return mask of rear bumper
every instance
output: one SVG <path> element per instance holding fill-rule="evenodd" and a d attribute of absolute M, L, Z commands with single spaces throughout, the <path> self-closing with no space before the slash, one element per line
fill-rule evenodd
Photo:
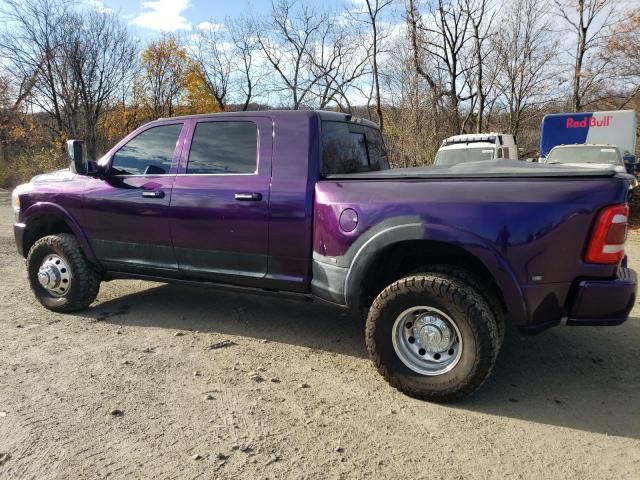
<path fill-rule="evenodd" d="M 619 268 L 616 280 L 584 280 L 579 282 L 566 321 L 566 325 L 618 325 L 626 321 L 635 302 L 637 286 L 637 276 L 635 271 L 627 268 Z"/>
<path fill-rule="evenodd" d="M 14 226 L 14 236 L 16 244 L 17 249 L 19 254 L 24 257 L 26 256 L 24 250 L 23 252 L 24 246 L 24 241 L 23 243 L 25 228 L 26 230 L 26 225 L 23 223 L 15 223 Z"/>

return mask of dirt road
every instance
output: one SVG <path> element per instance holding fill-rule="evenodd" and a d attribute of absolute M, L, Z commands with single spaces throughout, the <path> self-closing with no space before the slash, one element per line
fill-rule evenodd
<path fill-rule="evenodd" d="M 0 193 L 0 332 L 0 478 L 319 478 L 422 478 L 429 479 L 544 478 L 565 479 L 640 478 L 640 308 L 624 326 L 609 328 L 555 328 L 534 337 L 522 337 L 510 331 L 492 378 L 475 397 L 450 407 L 412 400 L 387 386 L 366 357 L 362 322 L 324 306 L 144 282 L 118 281 L 103 283 L 98 300 L 91 309 L 74 315 L 57 315 L 42 308 L 29 292 L 23 260 L 14 251 L 8 195 Z M 632 235 L 628 250 L 632 265 L 640 268 L 640 237 Z M 209 347 L 228 340 L 234 344 L 217 348 Z"/>

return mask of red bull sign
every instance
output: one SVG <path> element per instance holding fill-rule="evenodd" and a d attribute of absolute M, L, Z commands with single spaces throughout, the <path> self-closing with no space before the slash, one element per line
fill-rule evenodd
<path fill-rule="evenodd" d="M 585 117 L 581 119 L 567 118 L 566 121 L 566 128 L 576 128 L 599 127 L 605 127 L 610 126 L 613 117 L 609 115 L 599 118 L 594 116 L 590 117 Z"/>

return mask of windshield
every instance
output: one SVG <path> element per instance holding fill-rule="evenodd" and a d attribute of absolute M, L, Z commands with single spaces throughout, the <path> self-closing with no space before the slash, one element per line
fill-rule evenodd
<path fill-rule="evenodd" d="M 466 162 L 492 160 L 493 158 L 495 149 L 486 147 L 472 147 L 472 148 L 441 150 L 437 153 L 434 165 L 439 166 L 448 166 Z"/>
<path fill-rule="evenodd" d="M 618 150 L 614 147 L 582 146 L 554 148 L 547 157 L 545 163 L 549 164 L 568 163 L 602 164 L 623 165 Z"/>

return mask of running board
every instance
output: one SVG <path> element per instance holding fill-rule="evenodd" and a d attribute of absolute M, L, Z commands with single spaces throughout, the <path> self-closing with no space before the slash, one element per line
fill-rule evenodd
<path fill-rule="evenodd" d="M 105 275 L 110 279 L 132 279 L 150 281 L 199 287 L 211 288 L 219 290 L 224 290 L 239 293 L 245 293 L 263 296 L 268 296 L 308 302 L 316 300 L 321 300 L 308 293 L 299 293 L 287 291 L 258 288 L 203 280 L 193 280 L 132 273 L 126 272 L 112 271 L 108 270 Z"/>

